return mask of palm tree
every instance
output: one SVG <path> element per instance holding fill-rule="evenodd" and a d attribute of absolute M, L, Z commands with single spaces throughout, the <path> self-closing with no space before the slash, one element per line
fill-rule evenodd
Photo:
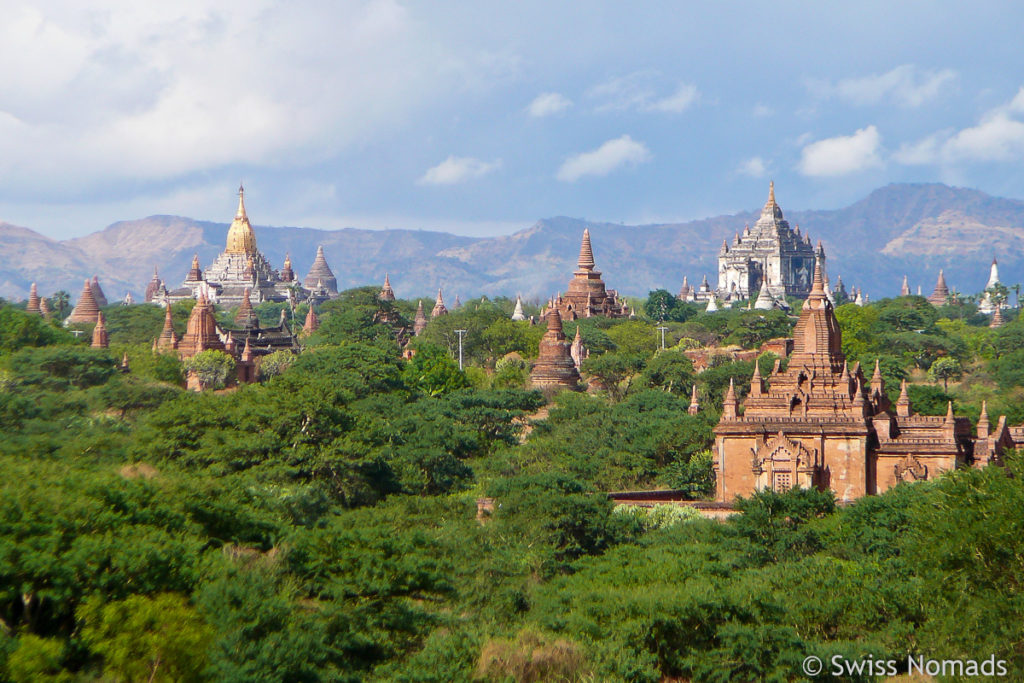
<path fill-rule="evenodd" d="M 64 290 L 59 290 L 52 295 L 51 300 L 61 319 L 65 318 L 65 311 L 69 308 L 70 302 L 70 294 Z"/>

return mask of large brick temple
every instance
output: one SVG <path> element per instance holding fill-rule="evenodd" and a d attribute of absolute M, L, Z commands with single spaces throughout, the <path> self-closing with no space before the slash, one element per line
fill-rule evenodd
<path fill-rule="evenodd" d="M 895 406 L 889 401 L 877 362 L 869 380 L 858 363 L 850 368 L 841 349 L 841 330 L 825 291 L 821 262 L 815 264 L 810 292 L 794 330 L 793 351 L 786 371 L 775 370 L 765 379 L 755 367 L 748 395 L 741 405 L 732 386 L 728 390 L 719 424 L 715 428 L 714 468 L 717 482 L 717 501 L 727 503 L 760 490 L 783 490 L 798 486 L 832 490 L 839 501 L 851 501 L 870 494 L 881 493 L 900 482 L 934 478 L 942 472 L 962 466 L 983 466 L 1000 460 L 1003 450 L 1015 444 L 1003 416 L 992 431 L 984 409 L 974 438 L 968 418 L 954 416 L 951 403 L 945 416 L 915 415 L 904 385 Z"/>

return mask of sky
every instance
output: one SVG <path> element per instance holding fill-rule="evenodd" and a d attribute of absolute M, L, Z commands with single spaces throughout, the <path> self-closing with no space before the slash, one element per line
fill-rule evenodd
<path fill-rule="evenodd" d="M 944 182 L 1010 197 L 1024 198 L 1024 51 L 1018 47 L 1024 4 L 1008 2 L 744 2 L 471 2 L 184 0 L 168 3 L 0 0 L 0 219 L 61 239 L 84 235 L 117 221 L 164 213 L 228 223 L 243 181 L 250 218 L 258 225 L 434 229 L 470 235 L 507 234 L 554 215 L 631 224 L 687 220 L 760 207 L 773 178 L 782 209 L 838 209 L 891 182 Z"/>

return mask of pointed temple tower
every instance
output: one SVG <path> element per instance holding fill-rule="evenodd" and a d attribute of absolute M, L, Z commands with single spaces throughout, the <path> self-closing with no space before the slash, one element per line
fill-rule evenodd
<path fill-rule="evenodd" d="M 570 388 L 578 387 L 580 377 L 570 352 L 570 347 L 562 329 L 562 318 L 557 308 L 552 308 L 547 315 L 547 330 L 540 341 L 538 357 L 530 373 L 531 384 L 536 387 L 554 386 Z"/>
<path fill-rule="evenodd" d="M 290 257 L 290 254 L 286 253 L 282 269 L 280 273 L 280 278 L 282 282 L 290 283 L 295 281 L 295 276 Z"/>
<path fill-rule="evenodd" d="M 940 268 L 940 271 L 935 288 L 932 293 L 927 299 L 931 304 L 938 307 L 946 305 L 950 296 L 950 292 L 947 286 L 944 276 L 944 272 Z"/>
<path fill-rule="evenodd" d="M 908 278 L 906 273 L 903 278 L 900 294 L 901 297 L 909 296 L 911 293 L 910 288 L 908 282 Z"/>
<path fill-rule="evenodd" d="M 589 352 L 584 345 L 583 342 L 579 325 L 577 324 L 575 336 L 570 348 L 570 354 L 577 370 L 579 370 L 583 361 L 589 357 Z"/>
<path fill-rule="evenodd" d="M 171 307 L 167 306 L 165 310 L 165 316 L 164 325 L 160 335 L 154 342 L 154 351 L 168 351 L 176 349 L 178 344 L 178 338 L 173 329 L 172 312 Z"/>
<path fill-rule="evenodd" d="M 511 320 L 514 321 L 525 321 L 526 319 L 523 309 L 521 300 L 521 296 L 517 295 L 517 298 L 513 314 L 512 313 Z"/>
<path fill-rule="evenodd" d="M 49 300 L 46 298 L 42 298 L 40 301 L 40 313 L 44 319 L 49 320 L 52 315 L 52 311 L 50 307 Z"/>
<path fill-rule="evenodd" d="M 386 273 L 384 283 L 378 297 L 381 301 L 395 301 L 396 298 L 390 282 L 388 273 Z"/>
<path fill-rule="evenodd" d="M 805 297 L 809 294 L 816 257 L 824 259 L 823 249 L 816 255 L 808 234 L 801 235 L 798 229 L 791 229 L 775 199 L 774 182 L 769 185 L 769 197 L 762 210 L 760 217 L 751 229 L 745 229 L 742 237 L 737 235 L 732 245 L 724 244 L 719 256 L 719 270 L 718 293 L 720 297 L 748 298 L 758 291 L 764 278 L 768 278 L 770 291 L 774 297 L 783 299 L 787 296 Z"/>
<path fill-rule="evenodd" d="M 414 322 L 413 331 L 415 336 L 419 336 L 426 327 L 428 322 L 424 312 L 422 301 L 420 299 L 414 318 Z"/>
<path fill-rule="evenodd" d="M 99 307 L 93 295 L 90 280 L 86 279 L 79 299 L 68 318 L 65 321 L 65 325 L 70 324 L 90 324 L 96 322 L 99 311 Z"/>
<path fill-rule="evenodd" d="M 144 300 L 148 303 L 153 301 L 163 286 L 163 281 L 159 278 L 158 270 L 155 266 L 153 277 L 147 285 Z"/>
<path fill-rule="evenodd" d="M 439 288 L 435 304 L 431 313 L 431 318 L 435 318 L 448 313 L 448 311 L 444 303 L 441 289 Z"/>
<path fill-rule="evenodd" d="M 37 286 L 35 282 L 31 283 L 29 296 L 26 308 L 26 312 L 29 313 L 41 314 L 41 300 L 38 294 Z"/>
<path fill-rule="evenodd" d="M 102 312 L 98 312 L 97 317 L 96 324 L 93 331 L 91 345 L 92 348 L 109 348 L 109 336 L 105 326 L 105 318 Z"/>
<path fill-rule="evenodd" d="M 244 328 L 259 328 L 259 319 L 252 306 L 250 299 L 250 291 L 247 287 L 244 292 L 243 299 L 234 319 L 235 324 Z"/>
<path fill-rule="evenodd" d="M 755 372 L 742 412 L 734 390 L 731 386 L 720 421 L 714 431 L 716 438 L 714 462 L 718 500 L 726 503 L 759 490 L 784 490 L 797 486 L 833 490 L 840 501 L 850 501 L 869 494 L 880 493 L 903 481 L 935 477 L 941 472 L 972 461 L 972 445 L 969 420 L 951 415 L 941 417 L 914 415 L 904 391 L 893 412 L 879 367 L 868 382 L 858 363 L 850 372 L 841 348 L 841 333 L 831 304 L 825 295 L 820 263 L 815 267 L 811 289 L 794 330 L 794 346 L 787 371 L 772 371 L 767 389 L 759 372 Z"/>
<path fill-rule="evenodd" d="M 198 353 L 205 350 L 215 350 L 226 351 L 225 346 L 221 338 L 212 305 L 202 294 L 192 310 L 188 321 L 185 334 L 178 343 L 177 348 L 180 357 L 184 359 L 193 357 Z"/>
<path fill-rule="evenodd" d="M 557 297 L 553 303 L 563 320 L 574 320 L 584 317 L 600 316 L 614 318 L 628 317 L 628 313 L 619 301 L 615 290 L 606 290 L 605 284 L 601 278 L 601 272 L 596 270 L 589 229 L 585 229 L 583 233 L 577 268 L 574 272 L 566 293 Z"/>
<path fill-rule="evenodd" d="M 336 278 L 327 262 L 322 245 L 317 247 L 316 256 L 308 274 L 303 282 L 307 288 L 312 288 L 315 283 L 321 288 L 331 295 L 337 295 L 338 291 Z"/>
<path fill-rule="evenodd" d="M 319 326 L 319 320 L 312 306 L 310 306 L 302 328 L 304 333 L 308 335 L 318 330 Z"/>
<path fill-rule="evenodd" d="M 978 307 L 978 311 L 985 314 L 993 314 L 997 307 L 992 298 L 990 290 L 1000 284 L 998 273 L 998 264 L 994 257 L 990 269 L 990 275 L 985 287 L 984 292 Z M 999 307 L 1004 307 L 1006 303 L 1002 303 Z"/>

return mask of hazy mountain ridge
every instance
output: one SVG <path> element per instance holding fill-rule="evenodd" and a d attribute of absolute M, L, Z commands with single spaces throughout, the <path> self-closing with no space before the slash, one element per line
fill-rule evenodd
<path fill-rule="evenodd" d="M 723 238 L 729 242 L 760 214 L 758 210 L 682 223 L 633 226 L 560 217 L 544 219 L 511 235 L 475 239 L 433 231 L 347 229 L 328 231 L 311 228 L 255 226 L 260 249 L 278 269 L 289 252 L 298 277 L 304 277 L 320 243 L 342 287 L 381 282 L 386 270 L 399 297 L 432 295 L 441 285 L 448 300 L 488 293 L 544 298 L 565 288 L 575 264 L 583 228 L 591 229 L 597 266 L 608 285 L 623 294 L 642 296 L 655 287 L 677 291 L 685 274 L 696 285 L 705 273 L 713 284 L 717 277 L 717 257 Z M 789 211 L 783 195 L 778 196 L 787 220 L 826 245 L 830 277 L 842 276 L 846 285 L 859 285 L 874 298 L 897 294 L 904 272 L 928 294 L 940 268 L 945 268 L 950 286 L 968 293 L 983 288 L 992 255 L 1000 259 L 1002 280 L 1009 284 L 1020 281 L 1024 257 L 1024 201 L 989 196 L 980 191 L 935 184 L 895 184 L 878 189 L 856 203 L 838 210 Z M 0 268 L 0 296 L 23 298 L 34 280 L 44 295 L 63 288 L 77 298 L 83 278 L 98 274 L 109 299 L 121 298 L 129 289 L 138 299 L 156 266 L 170 287 L 180 284 L 196 252 L 204 269 L 223 248 L 228 225 L 174 216 L 152 216 L 144 219 L 119 222 L 85 237 L 56 242 L 27 228 L 0 223 L 0 247 L 7 256 Z"/>

